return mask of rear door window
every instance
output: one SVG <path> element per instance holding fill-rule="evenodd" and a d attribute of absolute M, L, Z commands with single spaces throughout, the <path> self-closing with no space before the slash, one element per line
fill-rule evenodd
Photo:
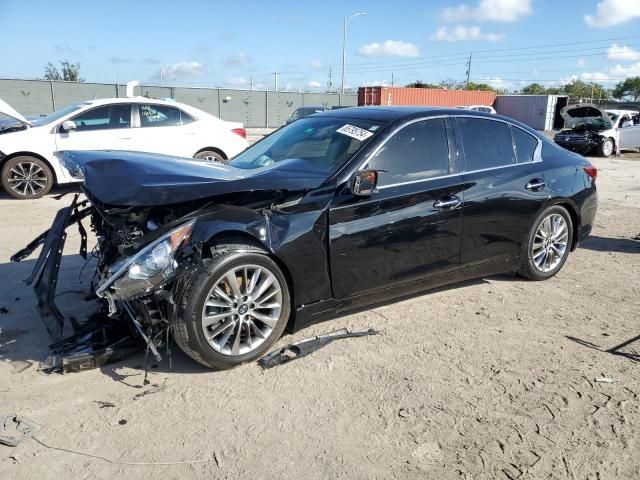
<path fill-rule="evenodd" d="M 507 123 L 482 118 L 456 117 L 463 145 L 466 164 L 466 171 L 472 171 L 511 165 L 516 162 L 510 128 Z"/>
<path fill-rule="evenodd" d="M 117 104 L 113 105 L 108 105 L 91 109 L 71 118 L 76 124 L 76 131 L 90 131 L 112 129 L 126 128 L 130 127 L 131 113 L 131 104 Z"/>
<path fill-rule="evenodd" d="M 450 174 L 449 159 L 449 152 L 446 127 L 443 119 L 428 119 L 413 123 L 401 129 L 392 136 L 369 161 L 368 168 L 384 171 L 379 174 L 379 186 L 385 186 L 443 176 Z"/>
<path fill-rule="evenodd" d="M 532 135 L 517 127 L 511 126 L 513 137 L 516 150 L 517 160 L 518 163 L 524 163 L 534 161 L 534 154 L 538 144 L 538 140 Z"/>
<path fill-rule="evenodd" d="M 145 104 L 139 106 L 140 120 L 141 127 L 174 126 L 178 126 L 182 125 L 182 117 L 181 112 L 178 108 L 164 105 L 143 105 Z M 192 122 L 193 118 L 186 116 L 190 118 Z M 189 121 L 185 123 L 190 123 Z"/>

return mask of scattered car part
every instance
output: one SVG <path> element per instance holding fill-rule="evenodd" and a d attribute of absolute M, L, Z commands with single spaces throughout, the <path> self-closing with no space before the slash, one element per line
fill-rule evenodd
<path fill-rule="evenodd" d="M 274 351 L 266 355 L 257 362 L 264 369 L 269 369 L 309 355 L 336 340 L 342 339 L 368 336 L 381 334 L 379 331 L 373 329 L 352 332 L 345 328 L 328 333 L 308 338 L 296 342 Z"/>
<path fill-rule="evenodd" d="M 0 444 L 6 445 L 12 447 L 16 447 L 23 439 L 30 437 L 40 430 L 40 426 L 34 422 L 24 417 L 13 414 L 0 414 Z"/>

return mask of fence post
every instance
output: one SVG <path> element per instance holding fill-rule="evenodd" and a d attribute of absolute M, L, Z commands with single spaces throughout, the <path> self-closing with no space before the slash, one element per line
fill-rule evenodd
<path fill-rule="evenodd" d="M 220 88 L 218 88 L 218 118 L 222 119 L 221 110 L 221 97 Z"/>
<path fill-rule="evenodd" d="M 268 97 L 268 90 L 269 89 L 265 90 L 265 128 L 269 128 L 269 119 L 268 121 L 269 116 Z"/>
<path fill-rule="evenodd" d="M 55 94 L 54 95 L 53 81 L 49 80 L 50 85 L 50 89 L 52 106 L 53 110 L 51 111 L 55 112 L 56 111 Z"/>

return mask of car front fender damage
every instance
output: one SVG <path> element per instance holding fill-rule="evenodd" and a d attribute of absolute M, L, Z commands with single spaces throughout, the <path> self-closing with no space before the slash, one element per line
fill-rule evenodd
<path fill-rule="evenodd" d="M 274 239 L 282 238 L 282 224 L 274 226 L 268 209 L 255 210 L 250 208 L 230 205 L 218 205 L 186 214 L 141 236 L 132 233 L 115 235 L 126 247 L 104 243 L 106 233 L 104 222 L 116 225 L 116 221 L 106 212 L 136 216 L 142 213 L 120 209 L 107 210 L 97 202 L 93 204 L 88 200 L 78 201 L 79 195 L 75 195 L 70 206 L 60 209 L 51 227 L 10 258 L 12 262 L 22 261 L 42 245 L 42 250 L 26 283 L 33 286 L 37 296 L 39 313 L 53 342 L 50 346 L 50 354 L 45 366 L 50 369 L 65 372 L 97 367 L 123 358 L 145 348 L 159 361 L 161 347 L 169 345 L 170 325 L 169 318 L 175 304 L 173 287 L 201 267 L 219 236 L 236 234 L 249 235 L 271 252 L 275 251 Z M 100 311 L 81 322 L 62 314 L 55 302 L 59 270 L 68 228 L 77 224 L 81 240 L 80 254 L 87 259 L 87 233 L 81 221 L 91 217 L 91 225 L 98 239 L 98 265 L 96 269 L 97 283 L 92 285 L 94 291 L 90 298 L 99 302 Z M 174 259 L 175 267 L 169 276 L 151 284 L 148 289 L 133 295 L 125 289 L 114 289 L 115 281 L 103 288 L 112 264 L 105 264 L 104 258 L 108 253 L 121 261 L 132 254 L 131 249 L 140 251 L 176 226 L 190 221 L 194 222 L 188 240 L 178 248 Z M 115 247 L 118 251 L 107 252 Z"/>

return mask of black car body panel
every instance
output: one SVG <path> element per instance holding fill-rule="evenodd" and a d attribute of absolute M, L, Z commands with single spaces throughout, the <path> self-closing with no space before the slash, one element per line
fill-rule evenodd
<path fill-rule="evenodd" d="M 583 170 L 592 164 L 576 154 L 563 150 L 533 130 L 513 120 L 495 115 L 449 109 L 370 107 L 342 109 L 320 113 L 308 118 L 335 117 L 347 123 L 359 118 L 382 122 L 368 142 L 331 173 L 311 169 L 308 162 L 290 159 L 263 169 L 248 170 L 150 154 L 123 152 L 67 152 L 64 161 L 84 175 L 84 190 L 92 210 L 92 225 L 100 241 L 99 273 L 105 278 L 127 259 L 180 225 L 193 221 L 193 229 L 176 259 L 179 266 L 175 274 L 134 297 L 122 299 L 116 291 L 107 292 L 111 303 L 124 302 L 128 309 L 134 308 L 149 325 L 155 325 L 150 312 L 160 312 L 164 323 L 170 323 L 175 287 L 201 262 L 210 258 L 212 246 L 230 241 L 261 245 L 282 268 L 290 286 L 293 311 L 290 327 L 291 331 L 340 313 L 460 280 L 517 270 L 522 246 L 536 216 L 549 205 L 560 204 L 568 209 L 576 225 L 573 248 L 589 233 L 598 207 L 595 181 Z M 379 147 L 410 122 L 434 117 L 446 119 L 449 151 L 449 175 L 382 187 L 365 197 L 355 196 L 348 187 L 352 175 L 367 164 Z M 535 161 L 467 172 L 467 156 L 456 122 L 463 117 L 489 119 L 525 131 L 537 141 Z M 538 192 L 527 188 L 532 181 L 541 181 L 545 184 Z M 17 253 L 11 260 L 19 261 L 35 248 L 32 244 L 30 250 Z M 438 202 L 460 199 L 449 208 L 438 207 Z M 282 128 L 294 128 L 305 119 Z"/>

